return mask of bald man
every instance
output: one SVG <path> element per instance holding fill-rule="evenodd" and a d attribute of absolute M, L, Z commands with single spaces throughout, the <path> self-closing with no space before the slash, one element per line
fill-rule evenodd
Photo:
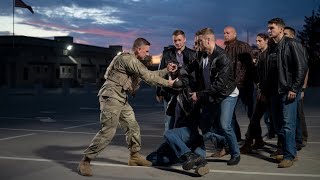
<path fill-rule="evenodd" d="M 231 59 L 233 63 L 233 68 L 237 86 L 239 90 L 238 102 L 240 99 L 247 108 L 247 115 L 250 120 L 253 112 L 253 92 L 254 88 L 253 81 L 253 77 L 252 73 L 254 68 L 252 56 L 252 50 L 248 43 L 237 40 L 237 33 L 235 28 L 231 26 L 227 26 L 224 30 L 225 50 Z M 241 134 L 239 125 L 237 121 L 236 115 L 234 110 L 233 116 L 234 122 L 234 126 L 238 141 L 242 140 L 241 139 Z"/>

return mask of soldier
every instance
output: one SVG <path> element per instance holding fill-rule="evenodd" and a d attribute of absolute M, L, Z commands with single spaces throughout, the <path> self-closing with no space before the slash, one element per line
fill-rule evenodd
<path fill-rule="evenodd" d="M 144 159 L 139 153 L 141 146 L 141 141 L 140 128 L 135 118 L 134 112 L 128 101 L 127 92 L 133 95 L 138 88 L 141 79 L 151 85 L 155 86 L 172 87 L 175 81 L 161 78 L 166 75 L 168 71 L 173 72 L 177 69 L 177 66 L 173 64 L 168 64 L 167 69 L 151 72 L 139 61 L 144 59 L 149 54 L 150 44 L 145 38 L 137 38 L 134 42 L 132 49 L 133 53 L 122 53 L 114 58 L 107 70 L 104 76 L 106 80 L 98 93 L 101 113 L 100 114 L 100 120 L 102 127 L 98 133 L 96 134 L 88 148 L 84 152 L 84 156 L 78 167 L 79 174 L 86 176 L 92 176 L 92 171 L 90 165 L 90 161 L 98 155 L 111 141 L 115 135 L 118 124 L 120 124 L 126 135 L 126 139 L 130 153 L 130 156 L 128 164 L 130 166 L 150 166 L 152 163 Z"/>

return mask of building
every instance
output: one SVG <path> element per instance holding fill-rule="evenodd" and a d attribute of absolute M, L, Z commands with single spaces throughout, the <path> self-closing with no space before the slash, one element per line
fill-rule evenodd
<path fill-rule="evenodd" d="M 85 83 L 91 83 L 100 84 L 104 82 L 103 76 L 107 67 L 117 53 L 122 51 L 122 46 L 109 46 L 109 48 L 99 47 L 88 45 L 73 43 L 73 37 L 68 36 L 62 37 L 54 37 L 54 40 L 22 36 L 0 36 L 0 87 L 4 86 L 9 87 L 31 87 L 38 85 L 47 88 L 61 87 L 63 84 L 71 87 L 83 85 Z"/>

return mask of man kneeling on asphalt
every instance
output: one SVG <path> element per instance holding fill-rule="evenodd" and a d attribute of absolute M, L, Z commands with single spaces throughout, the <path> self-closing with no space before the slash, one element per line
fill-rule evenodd
<path fill-rule="evenodd" d="M 207 166 L 207 162 L 205 158 L 206 154 L 204 145 L 203 138 L 199 133 L 198 129 L 199 125 L 199 109 L 196 104 L 191 101 L 190 95 L 191 91 L 189 83 L 192 77 L 183 69 L 181 67 L 178 71 L 179 74 L 178 77 L 179 86 L 184 87 L 178 91 L 177 102 L 175 106 L 175 124 L 174 129 L 167 130 L 164 134 L 165 142 L 154 152 L 147 156 L 147 160 L 151 161 L 155 166 L 167 165 L 171 165 L 177 162 L 183 162 L 182 168 L 185 170 L 190 170 L 194 168 L 196 174 L 202 176 L 209 173 L 209 167 Z"/>

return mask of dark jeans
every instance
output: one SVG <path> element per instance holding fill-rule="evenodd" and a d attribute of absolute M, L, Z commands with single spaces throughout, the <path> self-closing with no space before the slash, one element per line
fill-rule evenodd
<path fill-rule="evenodd" d="M 285 159 L 292 160 L 295 158 L 296 154 L 296 149 L 295 134 L 297 118 L 297 104 L 298 98 L 293 99 L 295 100 L 288 100 L 287 98 L 288 94 L 279 94 L 271 96 L 271 105 L 272 119 L 274 122 L 274 126 L 275 130 L 278 135 L 278 140 L 281 145 L 282 143 L 282 147 L 284 158 Z M 298 97 L 299 97 L 300 93 L 297 93 L 297 97 Z"/>
<path fill-rule="evenodd" d="M 253 113 L 253 109 L 254 101 L 253 96 L 254 88 L 253 84 L 245 87 L 238 88 L 239 90 L 239 94 L 237 103 L 233 113 L 233 118 L 232 116 L 233 122 L 232 120 L 233 124 L 232 125 L 234 129 L 238 141 L 242 140 L 241 139 L 241 133 L 239 124 L 237 120 L 236 113 L 235 113 L 237 105 L 239 100 L 245 105 L 247 112 L 247 116 L 250 120 L 251 118 Z"/>
<path fill-rule="evenodd" d="M 303 141 L 307 141 L 308 137 L 308 134 L 306 122 L 304 112 L 304 103 L 302 98 L 300 98 L 298 102 L 297 119 L 296 137 L 296 141 L 298 144 L 302 144 Z"/>
<path fill-rule="evenodd" d="M 266 101 L 257 100 L 257 102 L 255 106 L 255 109 L 250 120 L 250 123 L 247 130 L 246 135 L 246 142 L 252 144 L 253 140 L 253 139 L 258 140 L 262 140 L 261 133 L 262 135 L 262 132 L 260 122 L 261 119 L 265 113 L 266 112 L 270 110 L 270 100 L 268 99 L 264 100 Z M 271 116 L 269 116 L 270 120 L 271 122 Z"/>

